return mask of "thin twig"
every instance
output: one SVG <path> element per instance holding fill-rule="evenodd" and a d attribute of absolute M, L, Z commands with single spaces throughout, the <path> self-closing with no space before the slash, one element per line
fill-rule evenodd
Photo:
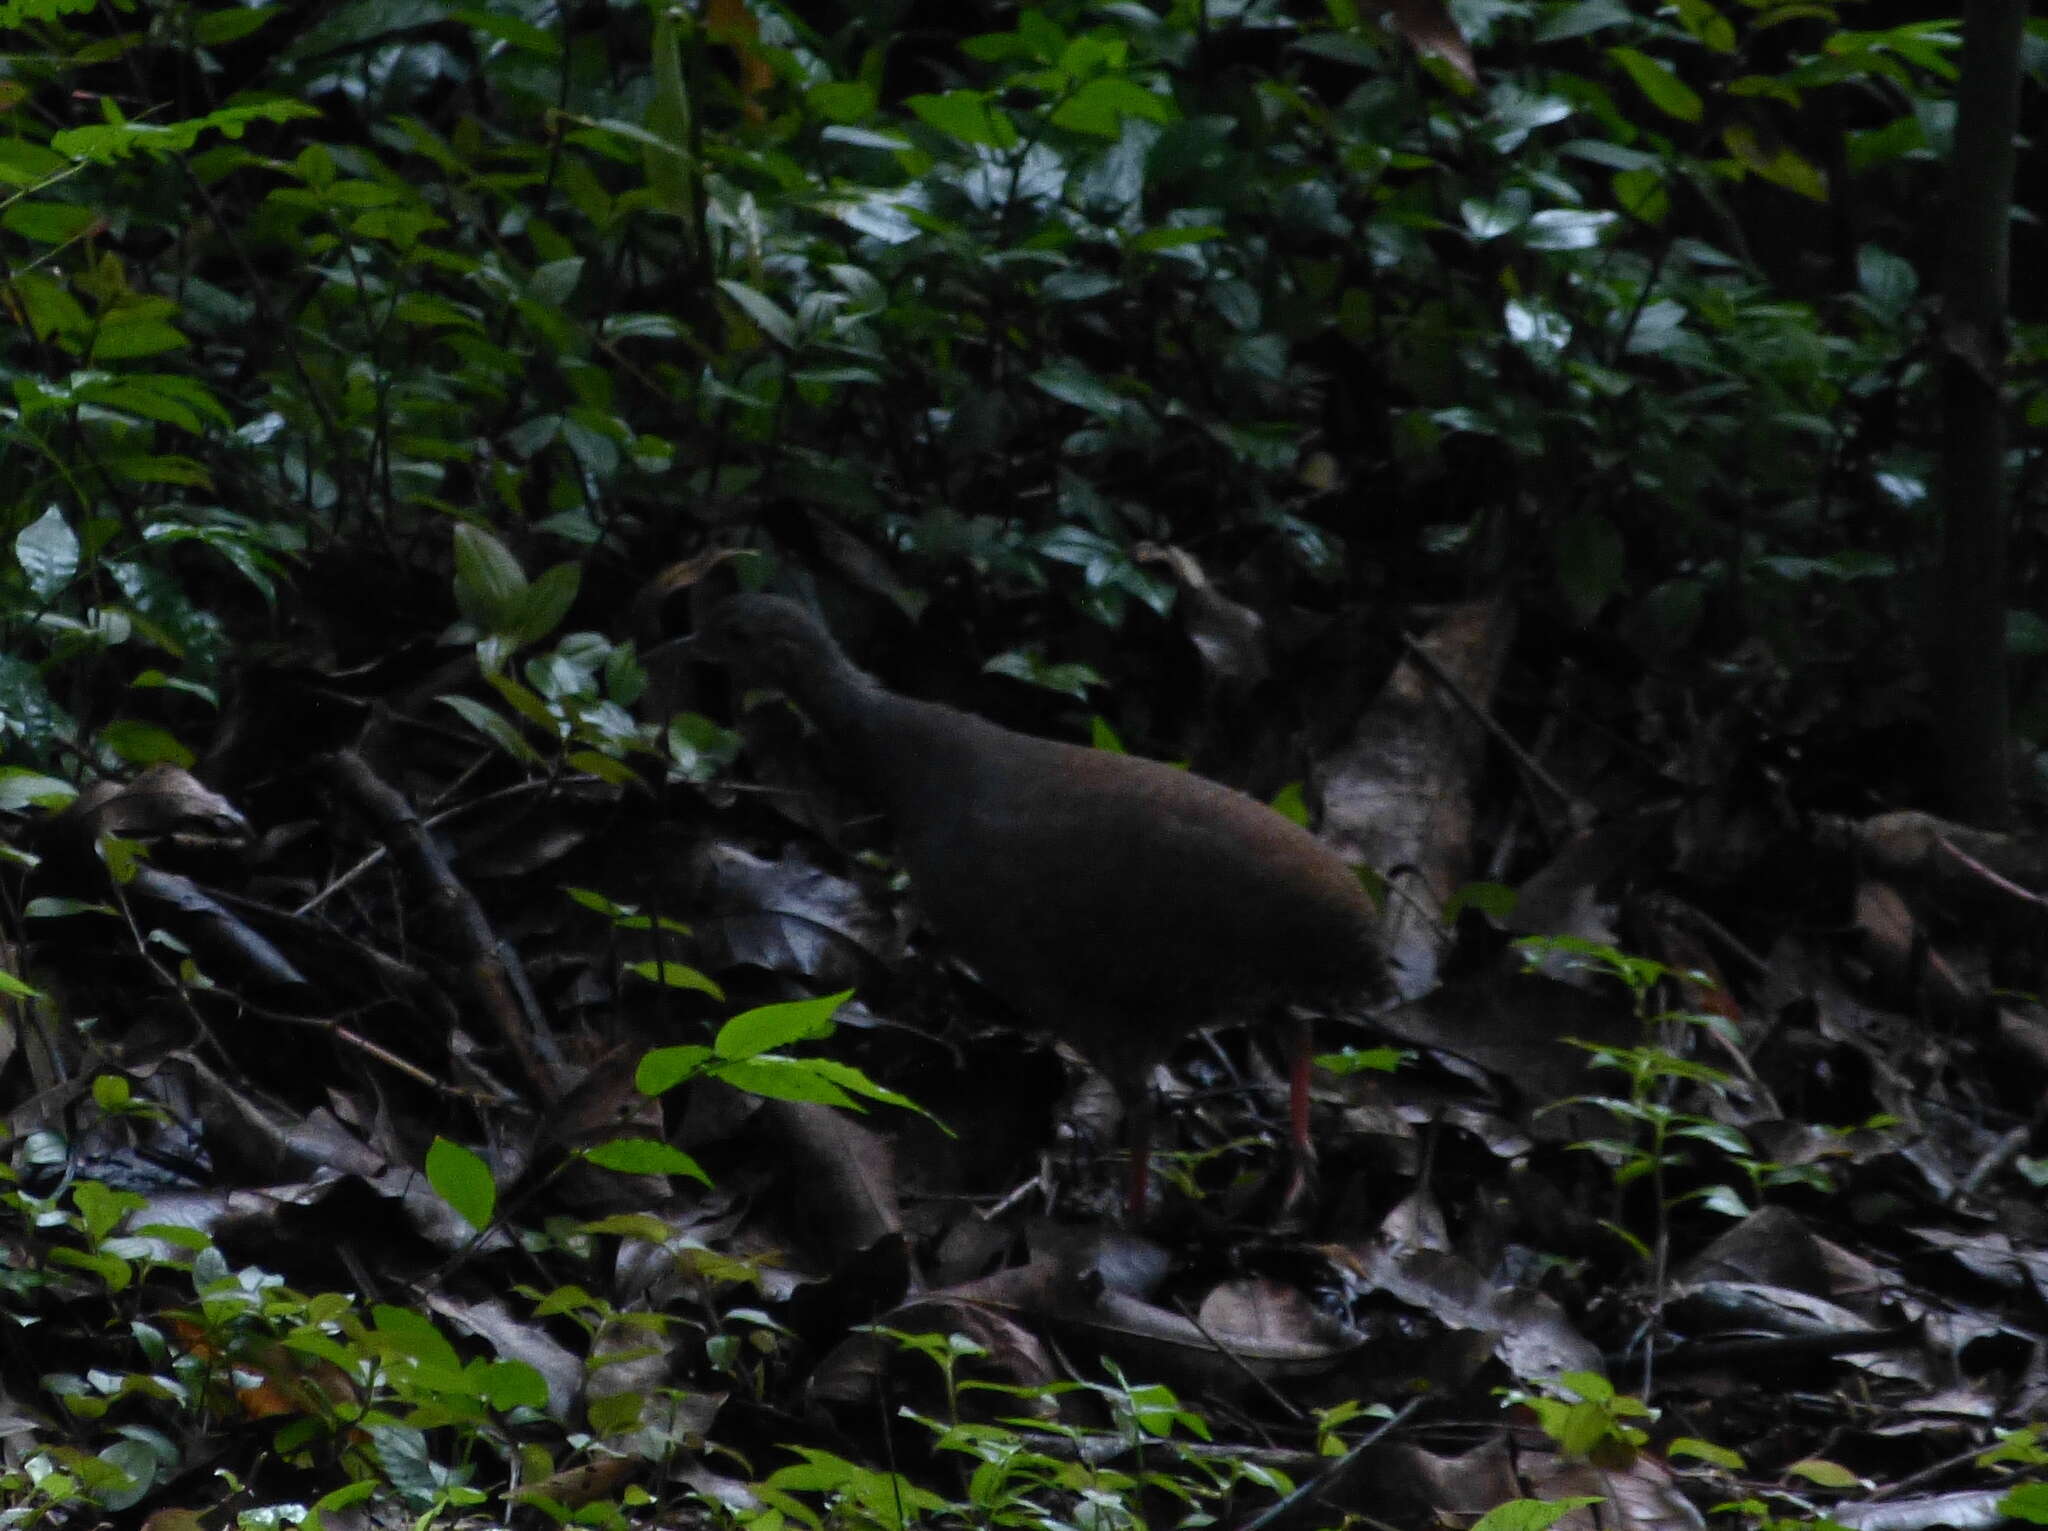
<path fill-rule="evenodd" d="M 1291 1493 L 1239 1527 L 1237 1531 L 1261 1531 L 1320 1496 L 1332 1483 L 1339 1482 L 1362 1454 L 1376 1444 L 1397 1426 L 1404 1423 L 1420 1406 L 1424 1399 L 1416 1397 L 1360 1440 L 1325 1471 L 1303 1483 Z"/>
<path fill-rule="evenodd" d="M 1514 760 L 1527 777 L 1546 788 L 1568 812 L 1579 807 L 1579 799 L 1552 776 L 1469 692 L 1417 638 L 1404 632 L 1400 635 L 1403 646 L 1459 704 Z"/>

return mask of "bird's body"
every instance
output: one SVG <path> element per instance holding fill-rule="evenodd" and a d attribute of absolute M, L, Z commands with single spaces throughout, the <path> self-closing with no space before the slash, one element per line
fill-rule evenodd
<path fill-rule="evenodd" d="M 1374 987 L 1381 974 L 1371 905 L 1353 871 L 1303 828 L 1240 792 L 1158 762 L 1016 733 L 977 716 L 893 693 L 850 662 L 822 626 L 791 601 L 743 595 L 721 605 L 697 642 L 712 656 L 750 668 L 781 687 L 809 715 L 879 801 L 896 829 L 900 855 L 919 906 L 952 948 L 1031 1023 L 1068 1041 L 1115 1084 L 1143 1129 L 1153 1068 L 1188 1031 L 1255 1018 L 1284 998 L 1315 1000 Z M 1306 1061 L 1297 1070 L 1296 1135 L 1306 1141 Z M 1134 1199 L 1143 1197 L 1142 1155 L 1135 1167 Z"/>

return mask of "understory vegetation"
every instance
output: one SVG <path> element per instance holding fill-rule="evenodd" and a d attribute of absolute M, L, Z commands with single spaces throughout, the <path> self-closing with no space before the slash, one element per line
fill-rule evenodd
<path fill-rule="evenodd" d="M 1987 342 L 1942 324 L 1962 26 L 1885 0 L 1108 0 L 579 0 L 13 0 L 0 6 L 0 507 L 0 1528 L 813 1527 L 1921 1526 L 2048 1522 L 2048 1008 L 2042 1007 L 2048 434 L 2047 182 L 2024 136 L 2012 224 L 2008 592 L 2011 764 L 2030 831 L 1939 818 L 1942 483 L 1942 364 Z M 1319 1197 L 1287 1221 L 1277 1027 L 1191 1038 L 1163 1072 L 1155 1217 L 1123 1229 L 1108 1094 L 929 938 L 881 824 L 802 721 L 671 642 L 737 589 L 798 595 L 890 685 L 1039 734 L 1186 763 L 1316 825 L 1372 889 L 1403 993 L 1380 1014 L 1318 1018 Z M 2025 33 L 2022 122 L 2041 122 L 2048 22 Z"/>

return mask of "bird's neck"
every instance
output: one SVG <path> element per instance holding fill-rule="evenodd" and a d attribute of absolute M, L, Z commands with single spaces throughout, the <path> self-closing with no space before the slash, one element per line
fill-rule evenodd
<path fill-rule="evenodd" d="M 953 709 L 899 695 L 848 661 L 810 674 L 798 702 L 821 732 L 845 753 L 848 763 L 897 818 L 905 806 L 952 779 L 959 769 L 967 734 L 989 729 L 990 725 Z"/>

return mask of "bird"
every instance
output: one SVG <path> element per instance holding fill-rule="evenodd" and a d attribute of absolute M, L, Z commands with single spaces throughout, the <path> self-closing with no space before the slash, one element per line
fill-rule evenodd
<path fill-rule="evenodd" d="M 1384 990 L 1374 907 L 1356 871 L 1299 824 L 1239 791 L 1156 760 L 1015 732 L 972 713 L 894 692 L 852 661 L 820 620 L 795 600 L 772 594 L 739 594 L 712 607 L 688 641 L 690 651 L 778 689 L 811 721 L 890 822 L 914 902 L 945 944 L 1032 1027 L 1066 1041 L 1111 1083 L 1124 1106 L 1131 1165 L 1125 1215 L 1134 1225 L 1146 1216 L 1155 1069 L 1184 1035 L 1212 1026 L 1260 1018 L 1288 1000 L 1328 1002 Z M 1296 1173 L 1289 1200 L 1304 1189 L 1310 1165 L 1308 1027 L 1297 1022 L 1291 1038 L 1290 1139 Z"/>

